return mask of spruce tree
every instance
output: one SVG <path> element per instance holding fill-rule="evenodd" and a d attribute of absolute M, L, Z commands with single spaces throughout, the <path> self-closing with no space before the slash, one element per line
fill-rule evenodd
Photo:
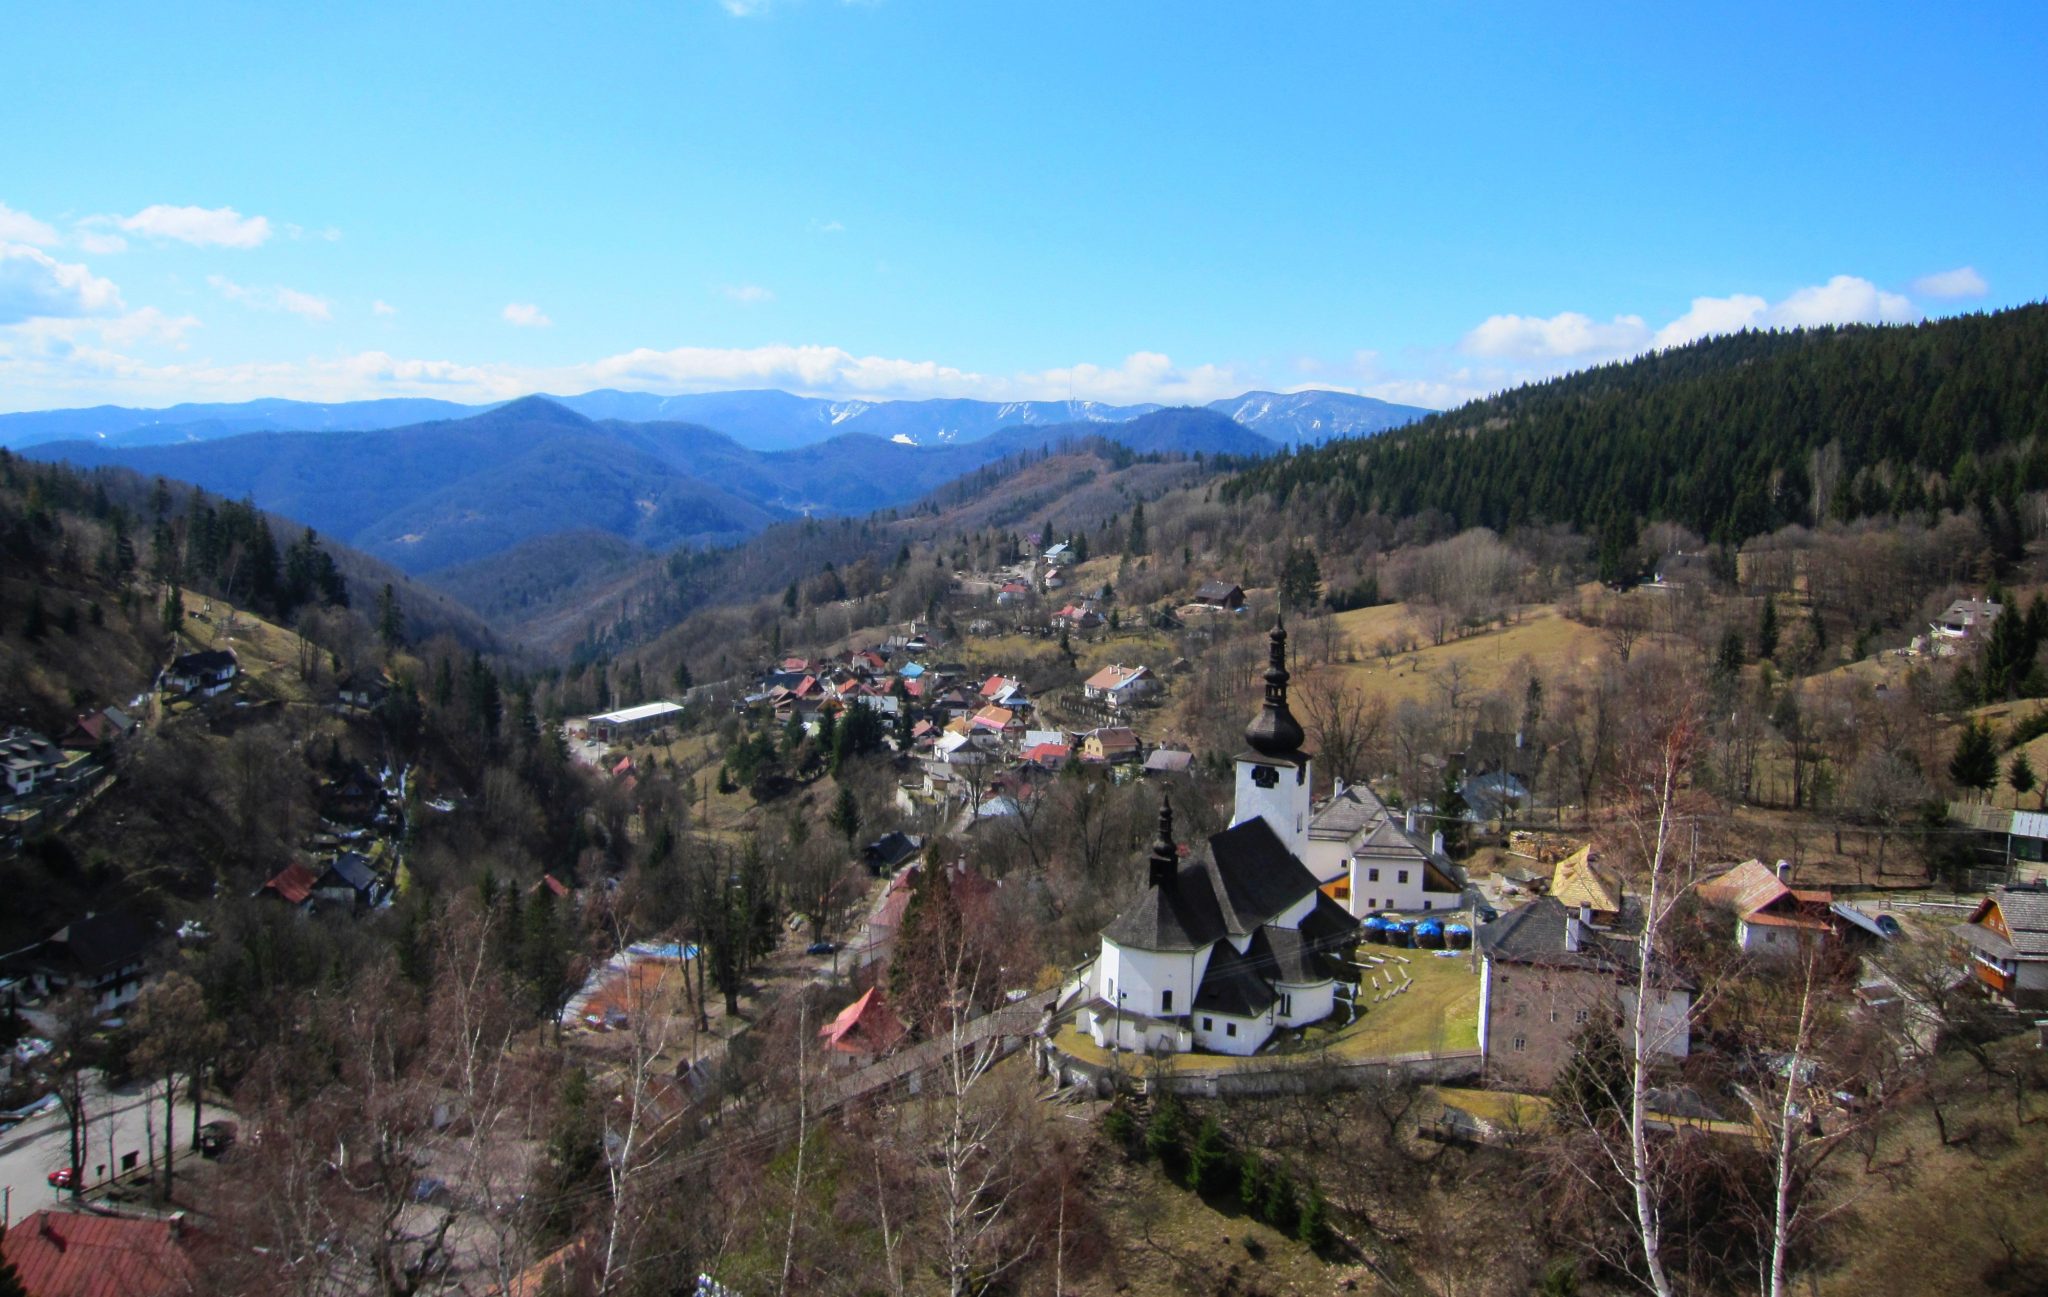
<path fill-rule="evenodd" d="M 1757 655 L 1759 659 L 1769 659 L 1775 656 L 1779 638 L 1779 622 L 1774 598 L 1766 595 L 1760 616 L 1757 634 L 1758 648 Z"/>
<path fill-rule="evenodd" d="M 1999 766 L 1996 742 L 1988 723 L 1981 720 L 1972 720 L 1965 726 L 1949 765 L 1949 773 L 1959 787 L 1980 792 L 1988 791 L 1999 778 Z"/>

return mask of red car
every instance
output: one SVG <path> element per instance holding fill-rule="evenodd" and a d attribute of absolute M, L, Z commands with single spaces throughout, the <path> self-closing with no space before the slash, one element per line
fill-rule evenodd
<path fill-rule="evenodd" d="M 75 1167 L 66 1167 L 51 1171 L 47 1177 L 48 1184 L 55 1189 L 71 1189 L 78 1186 L 82 1179 L 79 1169 Z"/>

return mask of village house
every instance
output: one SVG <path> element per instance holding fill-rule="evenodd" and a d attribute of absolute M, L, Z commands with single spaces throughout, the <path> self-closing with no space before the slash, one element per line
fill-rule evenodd
<path fill-rule="evenodd" d="M 150 956 L 164 937 L 158 927 L 123 910 L 85 914 L 14 958 L 32 995 L 42 998 L 80 987 L 90 996 L 95 1016 L 114 1014 L 137 998 L 146 981 L 145 970 Z"/>
<path fill-rule="evenodd" d="M 1051 628 L 1056 631 L 1063 628 L 1076 631 L 1085 631 L 1099 628 L 1106 624 L 1102 616 L 1093 610 L 1085 607 L 1071 604 L 1063 607 L 1052 615 L 1050 622 Z"/>
<path fill-rule="evenodd" d="M 1336 954 L 1356 940 L 1357 922 L 1324 894 L 1302 860 L 1310 793 L 1310 756 L 1303 748 L 1305 735 L 1288 707 L 1284 628 L 1273 628 L 1264 707 L 1245 732 L 1248 750 L 1239 756 L 1234 823 L 1185 862 L 1174 839 L 1170 802 L 1162 800 L 1157 838 L 1146 861 L 1146 891 L 1102 932 L 1099 953 L 1088 974 L 1089 997 L 1079 1024 L 1102 1047 L 1181 1052 L 1197 1049 L 1240 1055 L 1255 1053 L 1280 1029 L 1315 1023 L 1334 1011 L 1342 968 Z"/>
<path fill-rule="evenodd" d="M 162 1219 L 46 1209 L 30 1213 L 8 1227 L 0 1241 L 0 1254 L 21 1283 L 20 1291 L 31 1297 L 166 1297 L 199 1291 L 204 1268 L 191 1255 L 192 1235 L 181 1214 Z"/>
<path fill-rule="evenodd" d="M 1987 599 L 1964 598 L 1953 601 L 1930 625 L 1931 633 L 1945 638 L 1966 639 L 1988 631 L 2005 610 L 2000 603 Z"/>
<path fill-rule="evenodd" d="M 1088 700 L 1103 703 L 1117 710 L 1127 709 L 1154 692 L 1157 682 L 1145 666 L 1127 667 L 1121 664 L 1113 664 L 1100 669 L 1084 682 L 1084 695 Z"/>
<path fill-rule="evenodd" d="M 1997 999 L 2018 1009 L 2037 1010 L 2048 1006 L 2048 888 L 2038 885 L 2001 887 L 1979 904 L 1966 921 L 1953 930 L 1965 954 L 1965 969 Z"/>
<path fill-rule="evenodd" d="M 86 713 L 76 718 L 71 728 L 61 739 L 62 745 L 69 748 L 90 750 L 105 747 L 133 735 L 140 726 L 124 712 L 116 708 L 109 707 L 99 711 Z"/>
<path fill-rule="evenodd" d="M 1142 768 L 1145 776 L 1166 776 L 1186 774 L 1192 770 L 1194 761 L 1193 753 L 1183 750 L 1161 747 L 1155 749 L 1147 756 Z"/>
<path fill-rule="evenodd" d="M 1079 760 L 1092 763 L 1119 764 L 1135 761 L 1139 758 L 1141 746 L 1139 737 L 1135 731 L 1126 726 L 1112 726 L 1089 731 L 1082 740 Z"/>
<path fill-rule="evenodd" d="M 4 773 L 7 790 L 15 796 L 27 795 L 37 787 L 55 781 L 66 761 L 65 752 L 36 732 L 16 728 L 0 740 L 0 773 Z"/>
<path fill-rule="evenodd" d="M 1243 589 L 1240 585 L 1218 579 L 1213 579 L 1203 583 L 1195 592 L 1191 601 L 1196 606 L 1223 611 L 1239 611 L 1245 607 L 1246 597 Z"/>
<path fill-rule="evenodd" d="M 1588 908 L 1571 909 L 1552 895 L 1529 902 L 1478 929 L 1482 963 L 1479 1031 L 1483 1070 L 1488 1080 L 1538 1090 L 1547 1088 L 1571 1056 L 1574 1035 L 1590 1021 L 1602 1020 L 1624 1029 L 1634 1018 L 1644 911 L 1630 899 L 1605 922 L 1596 920 Z M 1673 966 L 1652 968 L 1654 1002 L 1649 1006 L 1644 1043 L 1647 1052 L 1678 1060 L 1689 1056 L 1692 984 Z"/>
<path fill-rule="evenodd" d="M 871 987 L 817 1031 L 822 1048 L 833 1056 L 833 1062 L 845 1064 L 869 1061 L 888 1052 L 904 1038 L 907 1031 L 880 993 L 879 988 Z"/>
<path fill-rule="evenodd" d="M 254 895 L 258 898 L 278 901 L 303 913 L 309 912 L 319 877 L 305 864 L 295 861 L 265 882 Z"/>
<path fill-rule="evenodd" d="M 1383 911 L 1435 911 L 1457 909 L 1463 904 L 1463 886 L 1443 852 L 1440 835 L 1434 835 L 1427 850 L 1412 831 L 1417 822 L 1413 810 L 1397 820 L 1375 793 L 1362 785 L 1340 785 L 1309 822 L 1306 862 L 1326 892 L 1359 919 Z"/>
<path fill-rule="evenodd" d="M 158 684 L 159 693 L 211 698 L 230 689 L 238 672 L 238 658 L 230 648 L 179 655 L 160 674 Z"/>
<path fill-rule="evenodd" d="M 1836 936 L 1841 923 L 1834 911 L 1831 891 L 1789 888 L 1782 875 L 1790 868 L 1782 861 L 1776 871 L 1752 858 L 1699 885 L 1696 891 L 1702 902 L 1733 914 L 1736 919 L 1736 943 L 1743 952 L 1756 955 L 1791 956 Z"/>
<path fill-rule="evenodd" d="M 313 894 L 318 901 L 345 908 L 357 906 L 371 908 L 381 901 L 386 890 L 370 858 L 358 852 L 342 852 L 335 856 L 320 874 L 313 887 Z"/>

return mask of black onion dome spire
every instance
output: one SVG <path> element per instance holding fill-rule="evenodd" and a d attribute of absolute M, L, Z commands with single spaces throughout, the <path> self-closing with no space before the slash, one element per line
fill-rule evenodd
<path fill-rule="evenodd" d="M 1158 820 L 1158 834 L 1148 860 L 1148 882 L 1151 887 L 1162 887 L 1170 885 L 1177 875 L 1180 861 L 1177 847 L 1174 840 L 1173 817 L 1170 802 L 1163 795 Z"/>
<path fill-rule="evenodd" d="M 1276 622 L 1269 636 L 1270 648 L 1269 666 L 1264 676 L 1266 687 L 1263 707 L 1245 731 L 1246 741 L 1255 752 L 1269 757 L 1288 758 L 1298 755 L 1305 741 L 1305 732 L 1289 709 L 1287 693 L 1290 676 L 1285 665 L 1287 635 L 1282 620 L 1276 615 Z"/>

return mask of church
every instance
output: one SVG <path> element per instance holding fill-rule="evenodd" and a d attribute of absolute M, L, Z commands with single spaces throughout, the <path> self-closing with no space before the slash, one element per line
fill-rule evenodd
<path fill-rule="evenodd" d="M 1233 824 L 1184 860 L 1174 839 L 1171 806 L 1162 803 L 1158 836 L 1146 861 L 1146 891 L 1104 929 L 1080 1025 L 1100 1046 L 1139 1051 L 1255 1053 L 1279 1030 L 1320 1021 L 1337 1009 L 1341 951 L 1357 940 L 1358 922 L 1322 891 L 1306 863 L 1311 802 L 1311 755 L 1304 749 L 1305 733 L 1288 706 L 1284 624 L 1272 629 L 1263 707 L 1244 732 L 1247 750 L 1237 757 Z"/>

